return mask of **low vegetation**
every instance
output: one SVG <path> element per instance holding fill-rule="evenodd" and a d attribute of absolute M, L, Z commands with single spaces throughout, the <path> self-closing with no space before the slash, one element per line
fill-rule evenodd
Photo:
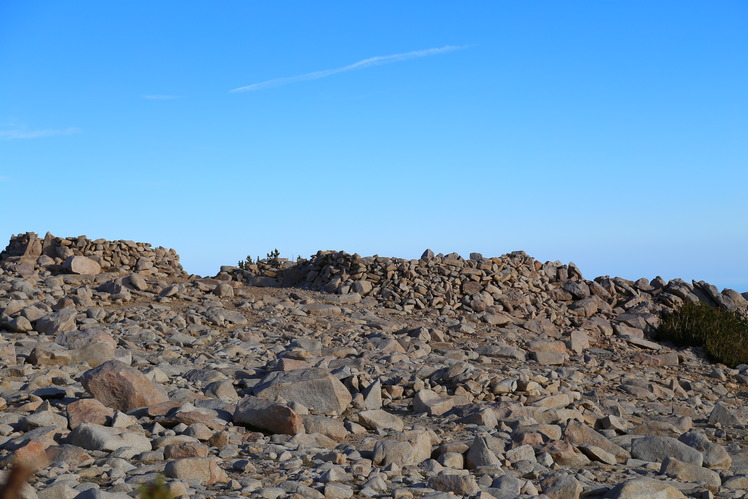
<path fill-rule="evenodd" d="M 692 346 L 703 347 L 711 359 L 731 367 L 741 364 L 748 364 L 748 320 L 738 313 L 700 303 L 686 302 L 680 309 L 674 312 L 663 314 L 661 323 L 658 329 L 658 335 L 659 339 L 670 341 L 680 346 Z"/>
<path fill-rule="evenodd" d="M 274 267 L 280 267 L 280 258 L 279 260 L 280 253 L 277 248 L 266 254 L 266 258 L 264 262 Z M 248 270 L 250 266 L 256 263 L 260 263 L 261 261 L 259 256 L 257 256 L 255 261 L 252 260 L 251 256 L 248 256 L 243 260 L 238 261 L 237 266 L 238 267 L 243 270 Z"/>

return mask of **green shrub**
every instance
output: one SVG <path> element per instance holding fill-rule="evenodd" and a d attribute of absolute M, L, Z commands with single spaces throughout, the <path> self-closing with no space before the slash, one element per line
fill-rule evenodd
<path fill-rule="evenodd" d="M 239 260 L 237 266 L 238 267 L 243 270 L 248 270 L 249 266 L 253 264 L 254 263 L 251 257 L 252 256 L 247 256 L 245 260 Z M 259 262 L 259 257 L 258 260 Z"/>
<path fill-rule="evenodd" d="M 254 264 L 255 262 L 259 264 L 259 263 L 263 262 L 271 266 L 276 268 L 280 266 L 280 262 L 279 258 L 280 254 L 279 250 L 277 248 L 272 251 L 267 253 L 265 261 L 261 261 L 259 255 L 254 262 L 251 257 L 252 256 L 247 256 L 245 260 L 238 260 L 237 267 L 243 270 L 249 270 L 250 266 Z"/>
<path fill-rule="evenodd" d="M 174 499 L 174 495 L 173 495 L 163 476 L 158 476 L 156 480 L 149 484 L 145 484 L 140 488 L 138 497 L 141 499 Z"/>
<path fill-rule="evenodd" d="M 680 346 L 693 346 L 704 347 L 707 354 L 711 359 L 731 367 L 748 362 L 748 320 L 738 313 L 700 303 L 686 302 L 679 310 L 669 313 L 664 313 L 658 331 L 658 338 L 670 341 Z"/>

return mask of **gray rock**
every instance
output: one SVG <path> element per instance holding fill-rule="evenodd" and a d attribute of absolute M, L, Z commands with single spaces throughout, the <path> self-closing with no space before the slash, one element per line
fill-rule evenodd
<path fill-rule="evenodd" d="M 179 459 L 167 462 L 163 473 L 168 477 L 183 480 L 197 480 L 203 485 L 211 485 L 217 483 L 225 483 L 229 481 L 228 476 L 224 470 L 220 467 L 221 460 L 216 458 L 206 457 L 196 457 L 192 458 Z"/>
<path fill-rule="evenodd" d="M 578 499 L 583 490 L 582 484 L 578 480 L 571 476 L 559 473 L 547 476 L 540 483 L 543 493 L 551 499 Z"/>
<path fill-rule="evenodd" d="M 66 307 L 59 311 L 47 315 L 38 320 L 34 329 L 40 333 L 51 335 L 56 335 L 61 332 L 65 332 L 74 330 L 76 326 L 76 317 L 77 313 L 74 307 Z"/>
<path fill-rule="evenodd" d="M 147 281 L 142 275 L 137 273 L 133 273 L 128 276 L 125 280 L 125 284 L 128 285 L 134 289 L 140 291 L 147 291 L 148 287 Z"/>
<path fill-rule="evenodd" d="M 660 473 L 682 481 L 695 482 L 705 484 L 714 487 L 719 487 L 721 483 L 720 475 L 714 471 L 693 464 L 685 463 L 674 458 L 668 457 L 662 463 Z"/>
<path fill-rule="evenodd" d="M 708 439 L 704 433 L 696 430 L 692 430 L 681 435 L 678 440 L 695 449 L 702 453 L 704 458 L 703 465 L 708 468 L 725 469 L 729 469 L 732 462 L 732 458 L 723 446 L 712 442 Z"/>
<path fill-rule="evenodd" d="M 150 451 L 152 448 L 150 440 L 143 435 L 137 433 L 129 432 L 120 428 L 107 427 L 91 423 L 84 423 L 75 428 L 69 435 L 69 440 L 71 444 L 90 450 L 114 451 L 123 448 L 128 448 L 132 450 L 134 454 L 141 452 Z"/>
<path fill-rule="evenodd" d="M 168 400 L 168 396 L 163 388 L 149 380 L 146 376 L 136 369 L 116 360 L 112 360 L 86 372 L 81 377 L 81 382 L 84 388 L 95 398 L 108 407 L 122 411 L 126 411 L 137 408 L 156 404 Z"/>
<path fill-rule="evenodd" d="M 72 256 L 67 258 L 63 264 L 63 268 L 70 273 L 82 275 L 83 274 L 99 274 L 101 271 L 101 266 L 96 261 L 84 256 Z"/>
<path fill-rule="evenodd" d="M 402 432 L 404 428 L 404 423 L 402 418 L 380 409 L 378 410 L 370 410 L 359 412 L 359 424 L 370 430 L 389 430 L 398 432 Z"/>
<path fill-rule="evenodd" d="M 665 482 L 648 478 L 636 478 L 622 483 L 613 488 L 605 497 L 608 499 L 686 499 L 686 496 L 677 489 Z"/>
<path fill-rule="evenodd" d="M 474 469 L 482 467 L 493 467 L 500 468 L 500 462 L 497 456 L 489 447 L 486 441 L 486 438 L 481 436 L 476 436 L 473 441 L 465 457 L 465 464 L 467 469 Z"/>
<path fill-rule="evenodd" d="M 270 373 L 254 389 L 255 395 L 262 398 L 271 399 L 282 398 L 287 401 L 297 402 L 318 413 L 333 413 L 342 414 L 350 405 L 352 398 L 346 387 L 334 376 L 324 369 L 316 368 L 310 368 L 285 372 L 281 371 Z"/>
<path fill-rule="evenodd" d="M 652 436 L 633 440 L 631 441 L 631 455 L 635 458 L 653 462 L 661 462 L 666 458 L 671 457 L 681 461 L 699 466 L 703 465 L 703 455 L 697 450 L 671 437 L 663 436 Z"/>
<path fill-rule="evenodd" d="M 428 479 L 427 483 L 429 487 L 435 490 L 443 492 L 451 492 L 460 496 L 464 496 L 478 492 L 480 488 L 472 475 L 464 474 L 439 474 Z"/>
<path fill-rule="evenodd" d="M 716 403 L 709 416 L 708 421 L 711 424 L 719 424 L 727 427 L 741 424 L 740 419 L 731 411 L 721 403 Z"/>
<path fill-rule="evenodd" d="M 304 424 L 300 415 L 286 405 L 269 400 L 251 396 L 247 396 L 238 403 L 233 415 L 233 423 L 241 425 L 247 425 L 256 428 L 274 433 L 293 435 L 305 432 Z"/>
<path fill-rule="evenodd" d="M 621 447 L 613 443 L 600 433 L 580 422 L 576 421 L 570 421 L 564 431 L 564 438 L 569 442 L 577 446 L 592 446 L 597 447 L 615 456 L 617 461 L 623 463 L 631 457 L 630 453 Z"/>

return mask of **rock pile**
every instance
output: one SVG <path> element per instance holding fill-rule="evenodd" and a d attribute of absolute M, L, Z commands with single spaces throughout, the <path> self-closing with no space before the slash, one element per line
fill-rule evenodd
<path fill-rule="evenodd" d="M 364 497 L 426 498 L 745 497 L 748 486 L 748 364 L 732 369 L 705 361 L 698 350 L 659 344 L 648 337 L 660 310 L 682 300 L 709 300 L 716 305 L 741 309 L 744 297 L 734 292 L 717 293 L 706 284 L 601 278 L 587 281 L 573 264 L 539 263 L 519 252 L 492 259 L 425 255 L 422 260 L 366 259 L 340 253 L 320 253 L 309 261 L 290 264 L 263 262 L 247 271 L 227 267 L 214 279 L 176 273 L 137 271 L 137 260 L 109 273 L 57 274 L 61 269 L 27 254 L 32 264 L 18 267 L 19 247 L 37 246 L 27 242 L 8 249 L 0 275 L 0 468 L 16 462 L 43 464 L 23 494 L 40 498 L 135 498 L 141 486 L 162 477 L 178 497 L 335 498 Z M 161 262 L 154 260 L 152 269 L 168 268 L 176 259 Z M 100 266 L 111 269 L 102 252 Z"/>
<path fill-rule="evenodd" d="M 591 281 L 583 279 L 581 272 L 573 263 L 565 265 L 558 261 L 542 263 L 520 251 L 493 258 L 485 258 L 474 252 L 468 261 L 456 253 L 435 256 L 431 250 L 426 250 L 419 260 L 360 256 L 343 252 L 321 251 L 309 259 L 292 262 L 277 260 L 265 260 L 249 265 L 244 269 L 225 266 L 217 277 L 241 281 L 253 286 L 280 287 L 295 287 L 345 295 L 353 293 L 373 297 L 387 306 L 404 311 L 434 309 L 441 313 L 504 310 L 513 312 L 516 307 L 523 313 L 543 313 L 560 308 L 573 310 L 574 315 L 589 317 L 602 310 L 645 305 L 650 308 L 677 307 L 687 300 L 735 310 L 745 308 L 748 303 L 742 294 L 726 288 L 721 294 L 715 286 L 701 281 L 690 284 L 678 278 L 667 282 L 662 279 L 629 281 L 621 278 L 599 277 Z"/>
<path fill-rule="evenodd" d="M 185 272 L 179 262 L 179 257 L 174 249 L 166 249 L 162 247 L 152 248 L 150 244 L 123 240 L 115 241 L 107 241 L 102 239 L 92 240 L 84 236 L 65 238 L 56 237 L 47 232 L 44 238 L 39 238 L 37 234 L 30 232 L 12 236 L 8 247 L 0 255 L 0 261 L 3 268 L 15 271 L 23 275 L 33 273 L 35 266 L 43 267 L 54 273 L 97 274 L 103 271 L 123 273 L 137 272 L 141 274 L 163 277 L 170 276 L 184 276 Z"/>

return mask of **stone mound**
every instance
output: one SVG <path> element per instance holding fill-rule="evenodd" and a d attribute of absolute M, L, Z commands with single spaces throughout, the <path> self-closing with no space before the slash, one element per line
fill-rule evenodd
<path fill-rule="evenodd" d="M 0 255 L 0 266 L 27 276 L 37 268 L 43 268 L 54 273 L 97 274 L 103 271 L 124 274 L 136 272 L 142 275 L 152 275 L 157 277 L 176 276 L 186 276 L 175 250 L 161 247 L 152 248 L 150 244 L 125 240 L 109 241 L 102 239 L 91 240 L 85 236 L 63 238 L 47 233 L 43 239 L 33 232 L 28 232 L 23 234 L 13 235 L 7 247 Z"/>
<path fill-rule="evenodd" d="M 261 287 L 294 287 L 344 295 L 355 294 L 372 297 L 387 307 L 405 311 L 435 309 L 442 313 L 489 313 L 504 312 L 517 315 L 536 314 L 542 315 L 552 310 L 557 311 L 557 325 L 569 325 L 565 317 L 591 318 L 599 312 L 609 312 L 619 307 L 633 314 L 647 310 L 636 322 L 651 322 L 651 313 L 680 307 L 684 301 L 701 302 L 731 310 L 745 309 L 748 303 L 743 295 L 729 288 L 719 292 L 716 287 L 703 281 L 686 282 L 678 278 L 667 282 L 658 277 L 650 281 L 644 278 L 634 281 L 604 275 L 587 281 L 574 263 L 549 262 L 541 263 L 519 250 L 499 257 L 486 258 L 474 253 L 468 261 L 455 253 L 435 256 L 427 249 L 419 260 L 352 255 L 344 252 L 321 251 L 310 258 L 292 262 L 280 260 L 264 260 L 243 268 L 225 267 L 215 278 L 234 280 Z"/>

